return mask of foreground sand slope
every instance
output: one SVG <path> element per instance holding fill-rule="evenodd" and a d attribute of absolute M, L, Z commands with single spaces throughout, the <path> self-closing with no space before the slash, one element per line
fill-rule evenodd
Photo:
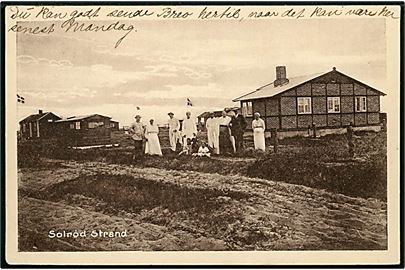
<path fill-rule="evenodd" d="M 308 187 L 239 176 L 226 176 L 188 171 L 175 171 L 152 168 L 139 168 L 95 162 L 72 162 L 60 162 L 52 167 L 41 170 L 23 169 L 19 175 L 19 248 L 26 251 L 43 250 L 280 250 L 373 249 L 387 249 L 386 225 L 386 204 L 378 200 L 354 198 Z M 51 239 L 47 236 L 50 230 L 81 231 L 85 230 L 122 231 L 127 230 L 128 237 L 88 237 Z"/>

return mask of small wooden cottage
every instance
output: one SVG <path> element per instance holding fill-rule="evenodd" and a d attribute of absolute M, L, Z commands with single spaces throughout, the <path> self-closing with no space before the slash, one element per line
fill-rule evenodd
<path fill-rule="evenodd" d="M 39 110 L 38 114 L 33 114 L 25 118 L 19 122 L 20 128 L 20 139 L 30 139 L 49 138 L 55 135 L 55 131 L 56 133 L 54 122 L 61 119 L 60 117 L 51 112 L 44 112 L 41 110 Z"/>
<path fill-rule="evenodd" d="M 55 123 L 60 137 L 64 144 L 70 146 L 86 146 L 107 144 L 111 143 L 111 118 L 109 117 L 97 114 L 93 114 L 91 115 L 70 117 L 66 119 L 56 121 Z"/>
<path fill-rule="evenodd" d="M 379 129 L 380 125 L 380 98 L 384 93 L 338 71 L 334 68 L 329 72 L 291 78 L 286 77 L 286 66 L 277 66 L 276 71 L 276 80 L 234 100 L 240 102 L 244 115 L 250 123 L 255 112 L 259 112 L 266 125 L 266 129 L 276 128 L 287 133 L 292 136 L 302 134 L 314 125 L 318 128 L 331 131 L 345 127 L 351 124 L 355 127 L 365 127 Z"/>

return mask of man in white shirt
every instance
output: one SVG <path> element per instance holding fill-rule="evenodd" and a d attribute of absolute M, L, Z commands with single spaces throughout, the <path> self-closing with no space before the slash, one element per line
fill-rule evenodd
<path fill-rule="evenodd" d="M 219 154 L 219 124 L 216 118 L 215 119 L 215 115 L 212 111 L 212 113 L 210 113 L 210 117 L 206 120 L 206 124 L 205 124 L 207 131 L 208 142 L 208 146 L 213 149 L 213 153 L 218 154 Z"/>
<path fill-rule="evenodd" d="M 192 118 L 191 117 L 191 112 L 186 112 L 186 117 L 183 121 L 182 126 L 182 134 L 184 142 L 185 143 L 187 143 L 187 139 L 193 139 L 197 134 L 197 130 L 196 121 Z"/>
<path fill-rule="evenodd" d="M 168 123 L 169 129 L 169 138 L 171 149 L 172 151 L 176 151 L 176 146 L 177 142 L 179 139 L 179 132 L 180 124 L 178 119 L 174 117 L 174 113 L 170 112 L 168 113 L 169 117 Z"/>

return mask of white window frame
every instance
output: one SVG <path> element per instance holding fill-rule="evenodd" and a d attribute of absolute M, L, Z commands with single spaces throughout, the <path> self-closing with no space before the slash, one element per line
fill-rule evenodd
<path fill-rule="evenodd" d="M 242 114 L 245 116 L 253 116 L 253 105 L 251 101 L 246 101 L 248 102 L 242 102 Z"/>
<path fill-rule="evenodd" d="M 78 122 L 75 122 L 75 128 L 76 130 L 80 130 L 81 128 L 81 126 L 80 121 L 76 121 Z"/>
<path fill-rule="evenodd" d="M 340 97 L 328 97 L 327 99 L 328 109 L 328 113 L 339 113 L 341 112 Z"/>
<path fill-rule="evenodd" d="M 355 111 L 358 112 L 367 112 L 367 97 L 365 96 L 356 96 L 355 99 Z M 360 100 L 360 106 L 358 109 L 359 102 Z"/>
<path fill-rule="evenodd" d="M 297 110 L 298 114 L 311 114 L 312 112 L 312 106 L 311 97 L 298 97 L 297 100 Z M 302 110 L 300 109 L 301 107 L 302 109 Z"/>
<path fill-rule="evenodd" d="M 104 126 L 104 122 L 100 121 L 99 122 L 91 121 L 93 122 L 88 122 L 88 127 L 89 129 L 93 129 L 97 128 L 101 126 Z"/>

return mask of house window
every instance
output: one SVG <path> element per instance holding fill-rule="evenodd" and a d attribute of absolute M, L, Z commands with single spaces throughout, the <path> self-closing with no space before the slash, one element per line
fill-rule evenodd
<path fill-rule="evenodd" d="M 242 105 L 242 114 L 245 116 L 251 116 L 253 115 L 253 111 L 252 102 L 248 101 L 250 102 L 243 102 Z"/>
<path fill-rule="evenodd" d="M 312 112 L 311 103 L 311 98 L 309 97 L 299 97 L 298 99 L 297 97 L 298 110 L 298 114 L 310 114 Z"/>
<path fill-rule="evenodd" d="M 366 102 L 366 97 L 362 96 L 358 97 L 355 97 L 355 108 L 356 112 L 365 112 L 367 111 Z"/>
<path fill-rule="evenodd" d="M 104 122 L 89 122 L 88 124 L 88 128 L 91 129 L 93 129 L 104 125 Z"/>
<path fill-rule="evenodd" d="M 75 128 L 76 130 L 80 130 L 81 127 L 80 122 L 75 122 Z"/>
<path fill-rule="evenodd" d="M 328 97 L 327 104 L 328 102 L 328 113 L 339 113 L 340 111 L 340 97 Z"/>
<path fill-rule="evenodd" d="M 26 132 L 26 124 L 22 124 L 23 133 L 24 132 Z"/>
<path fill-rule="evenodd" d="M 75 129 L 75 124 L 73 123 L 70 124 L 70 129 Z"/>

